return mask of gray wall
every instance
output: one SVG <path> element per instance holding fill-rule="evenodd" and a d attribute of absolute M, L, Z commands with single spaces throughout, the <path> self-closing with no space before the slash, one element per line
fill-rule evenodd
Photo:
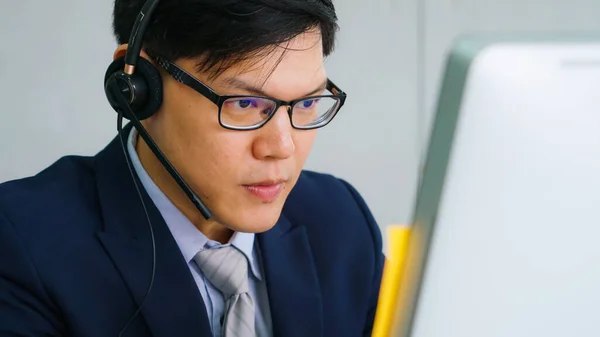
<path fill-rule="evenodd" d="M 306 168 L 333 173 L 352 182 L 365 197 L 382 228 L 391 223 L 409 222 L 424 145 L 426 141 L 446 49 L 459 33 L 477 31 L 555 31 L 600 29 L 600 1 L 594 0 L 368 0 L 336 0 L 341 27 L 337 52 L 328 61 L 329 74 L 349 95 L 347 105 L 331 126 L 321 131 Z M 0 99 L 3 104 L 0 114 L 0 181 L 33 174 L 65 154 L 94 154 L 116 134 L 115 115 L 106 102 L 102 87 L 103 74 L 115 48 L 110 27 L 112 1 L 72 0 L 38 1 L 30 0 L 0 0 Z"/>

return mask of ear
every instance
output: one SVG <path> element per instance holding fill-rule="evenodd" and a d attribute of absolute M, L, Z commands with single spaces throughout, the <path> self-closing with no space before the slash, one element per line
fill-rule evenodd
<path fill-rule="evenodd" d="M 128 44 L 121 44 L 123 45 L 119 45 L 115 51 L 113 56 L 113 60 L 115 60 L 126 55 L 127 47 L 128 49 Z"/>
<path fill-rule="evenodd" d="M 113 61 L 121 57 L 124 57 L 126 54 L 128 46 L 128 44 L 123 44 L 118 46 L 114 53 L 113 57 Z M 143 49 L 140 52 L 140 56 L 151 62 L 154 66 L 156 64 L 155 63 Z"/>

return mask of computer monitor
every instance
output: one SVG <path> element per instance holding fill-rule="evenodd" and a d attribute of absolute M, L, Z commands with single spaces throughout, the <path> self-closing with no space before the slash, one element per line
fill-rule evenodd
<path fill-rule="evenodd" d="M 400 310 L 396 335 L 406 337 L 529 337 L 600 336 L 600 35 L 545 38 L 508 38 L 464 37 L 456 41 L 448 58 L 416 204 L 406 270 L 400 290 Z"/>

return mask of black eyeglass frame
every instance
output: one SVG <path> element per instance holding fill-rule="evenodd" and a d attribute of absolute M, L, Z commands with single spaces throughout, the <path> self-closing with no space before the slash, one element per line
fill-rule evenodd
<path fill-rule="evenodd" d="M 347 94 L 344 92 L 328 78 L 326 89 L 330 91 L 334 95 L 320 95 L 305 97 L 291 101 L 285 101 L 270 97 L 251 95 L 219 95 L 213 89 L 206 85 L 189 73 L 172 62 L 159 57 L 153 57 L 160 67 L 173 77 L 177 81 L 191 88 L 205 97 L 215 104 L 218 108 L 218 116 L 219 124 L 224 128 L 232 130 L 245 131 L 259 129 L 271 120 L 281 106 L 288 106 L 287 110 L 291 125 L 294 129 L 303 130 L 308 130 L 321 128 L 330 123 L 341 109 L 346 100 Z M 228 100 L 235 98 L 257 98 L 269 100 L 275 102 L 276 106 L 266 119 L 255 125 L 244 127 L 231 126 L 223 123 L 221 116 L 222 105 Z M 332 98 L 338 101 L 333 111 L 323 117 L 321 122 L 314 125 L 304 126 L 295 126 L 293 120 L 293 107 L 298 103 L 307 100 L 320 98 Z"/>

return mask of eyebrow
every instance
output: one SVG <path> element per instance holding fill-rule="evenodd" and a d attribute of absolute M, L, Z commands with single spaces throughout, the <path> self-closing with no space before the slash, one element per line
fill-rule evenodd
<path fill-rule="evenodd" d="M 256 95 L 261 96 L 270 97 L 265 91 L 258 87 L 251 85 L 246 82 L 235 77 L 227 77 L 223 82 L 225 86 L 229 88 L 242 90 L 250 93 Z M 321 85 L 320 85 L 314 90 L 300 97 L 308 97 L 323 92 L 327 87 L 328 83 L 328 79 L 325 79 Z"/>

